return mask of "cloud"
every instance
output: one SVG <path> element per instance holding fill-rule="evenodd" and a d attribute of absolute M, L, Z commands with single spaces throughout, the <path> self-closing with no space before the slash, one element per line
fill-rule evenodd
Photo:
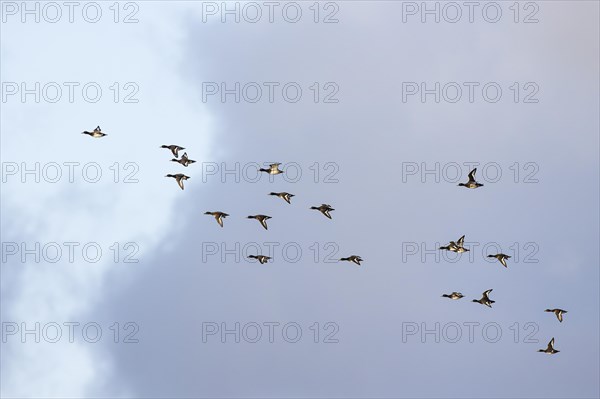
<path fill-rule="evenodd" d="M 210 118 L 180 75 L 180 68 L 186 57 L 180 42 L 184 34 L 180 26 L 187 7 L 170 8 L 150 3 L 141 3 L 138 24 L 114 24 L 105 20 L 95 25 L 80 21 L 73 24 L 22 24 L 15 22 L 3 24 L 2 47 L 2 64 L 3 82 L 25 82 L 32 88 L 34 83 L 63 82 L 95 82 L 103 89 L 102 99 L 95 105 L 84 100 L 77 89 L 74 103 L 62 100 L 54 104 L 43 101 L 37 104 L 30 95 L 26 103 L 11 100 L 2 104 L 2 161 L 18 165 L 20 173 L 8 177 L 2 191 L 2 223 L 2 241 L 49 243 L 80 242 L 98 242 L 104 251 L 99 263 L 84 262 L 77 247 L 75 263 L 69 264 L 65 250 L 60 262 L 53 264 L 35 263 L 31 255 L 23 265 L 19 256 L 10 257 L 2 268 L 2 321 L 48 322 L 91 321 L 82 319 L 103 301 L 107 283 L 122 264 L 114 263 L 110 246 L 115 242 L 134 242 L 140 247 L 136 258 L 141 258 L 169 235 L 179 199 L 184 195 L 171 179 L 165 179 L 164 175 L 180 169 L 180 165 L 168 162 L 172 156 L 159 145 L 177 143 L 186 147 L 190 157 L 200 160 L 208 156 L 212 144 Z M 32 343 L 32 335 L 24 345 L 16 335 L 3 344 L 2 371 L 2 397 L 83 397 L 96 390 L 109 378 L 112 366 L 110 355 L 80 339 L 66 344 Z M 30 169 L 38 161 L 41 170 L 51 161 L 59 165 L 62 177 L 57 183 L 49 183 L 41 171 L 41 183 L 34 183 L 35 175 L 21 175 L 22 162 Z M 137 104 L 114 103 L 110 87 L 115 82 L 132 82 L 138 87 Z M 83 166 L 92 162 L 99 164 L 103 175 L 99 183 L 87 183 L 81 175 Z M 109 135 L 98 140 L 79 134 L 83 130 L 92 130 L 98 123 Z M 66 162 L 79 162 L 74 175 L 74 183 L 69 183 Z M 123 178 L 135 169 L 139 183 L 123 183 Z M 116 161 L 120 172 L 118 184 L 113 181 Z M 127 161 L 137 166 L 125 168 Z"/>

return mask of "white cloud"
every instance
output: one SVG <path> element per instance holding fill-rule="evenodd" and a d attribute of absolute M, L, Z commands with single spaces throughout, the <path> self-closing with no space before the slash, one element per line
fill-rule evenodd
<path fill-rule="evenodd" d="M 27 184 L 21 184 L 19 174 L 9 177 L 2 191 L 3 241 L 54 242 L 98 242 L 105 250 L 114 242 L 136 242 L 140 249 L 138 259 L 168 235 L 178 199 L 200 183 L 200 179 L 190 181 L 184 193 L 165 174 L 184 169 L 180 165 L 168 162 L 170 154 L 159 145 L 176 143 L 184 145 L 193 159 L 204 160 L 211 146 L 209 117 L 178 72 L 185 58 L 181 41 L 184 36 L 182 20 L 187 13 L 184 7 L 166 7 L 159 4 L 140 3 L 139 24 L 114 24 L 108 19 L 94 25 L 82 22 L 49 24 L 21 24 L 12 20 L 2 26 L 2 81 L 43 85 L 48 82 L 96 82 L 104 89 L 101 100 L 94 104 L 84 101 L 76 88 L 74 104 L 66 101 L 66 88 L 62 100 L 54 104 L 43 101 L 36 105 L 31 95 L 25 104 L 11 99 L 2 105 L 2 161 L 28 164 L 54 162 L 62 166 L 63 177 L 56 183 L 33 183 L 33 176 L 27 175 Z M 112 262 L 112 253 L 104 253 L 99 263 L 77 262 L 71 265 L 63 260 L 52 267 L 31 262 L 22 265 L 16 256 L 2 267 L 3 321 L 54 321 L 59 323 L 78 320 L 102 300 L 107 276 L 120 265 Z M 110 358 L 81 340 L 64 344 L 21 344 L 17 337 L 9 337 L 8 344 L 3 344 L 2 397 L 85 397 L 110 374 Z M 97 184 L 86 183 L 77 172 L 74 183 L 67 182 L 65 162 L 93 162 L 102 165 L 103 177 Z M 110 88 L 113 82 L 133 82 L 139 86 L 138 104 L 113 103 Z M 108 166 L 115 163 L 135 162 L 139 167 L 137 184 L 113 183 Z M 109 135 L 101 140 L 79 134 L 83 130 L 90 130 L 99 124 Z M 193 166 L 186 171 L 193 176 Z"/>

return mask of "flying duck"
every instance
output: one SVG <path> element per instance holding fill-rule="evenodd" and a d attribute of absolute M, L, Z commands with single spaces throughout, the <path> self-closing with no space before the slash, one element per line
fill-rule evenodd
<path fill-rule="evenodd" d="M 489 293 L 493 291 L 493 289 L 489 289 L 482 294 L 482 298 L 479 300 L 472 300 L 472 302 L 476 302 L 487 306 L 491 308 L 492 307 L 491 304 L 496 302 L 490 299 L 488 295 L 489 295 Z"/>
<path fill-rule="evenodd" d="M 351 257 L 346 257 L 340 258 L 340 261 L 347 261 L 352 262 L 360 266 L 363 260 L 360 256 L 354 255 L 349 256 Z"/>
<path fill-rule="evenodd" d="M 100 126 L 97 126 L 92 132 L 84 131 L 83 130 L 82 134 L 86 134 L 92 137 L 97 138 L 103 137 L 108 135 L 102 132 Z"/>
<path fill-rule="evenodd" d="M 545 309 L 545 312 L 553 312 L 556 316 L 560 323 L 561 322 L 562 324 L 563 318 L 563 314 L 568 312 L 566 310 L 558 309 Z"/>
<path fill-rule="evenodd" d="M 291 204 L 290 200 L 292 200 L 290 199 L 296 195 L 294 195 L 286 192 L 282 192 L 276 193 L 277 192 L 272 192 L 268 195 L 276 196 L 284 200 L 289 204 Z"/>
<path fill-rule="evenodd" d="M 168 174 L 164 177 L 170 177 L 175 178 L 179 186 L 183 191 L 184 189 L 183 180 L 186 180 L 190 178 L 190 177 L 180 173 L 176 174 Z"/>
<path fill-rule="evenodd" d="M 208 211 L 203 214 L 207 215 L 211 215 L 214 216 L 218 224 L 222 227 L 223 227 L 223 219 L 230 215 L 229 214 L 222 212 L 218 211 L 214 212 L 210 212 Z"/>
<path fill-rule="evenodd" d="M 469 249 L 463 248 L 465 235 L 463 235 L 463 236 L 459 238 L 457 242 L 451 241 L 450 242 L 447 246 L 443 246 L 438 249 L 442 250 L 447 250 L 452 252 L 461 253 L 469 251 Z"/>
<path fill-rule="evenodd" d="M 507 267 L 506 259 L 508 259 L 512 257 L 501 253 L 498 254 L 493 255 L 489 255 L 486 257 L 491 258 L 496 258 L 506 269 Z"/>
<path fill-rule="evenodd" d="M 559 352 L 561 352 L 553 348 L 554 342 L 554 337 L 553 337 L 548 344 L 547 348 L 545 350 L 543 349 L 539 349 L 538 352 L 542 352 L 548 354 L 554 354 Z"/>
<path fill-rule="evenodd" d="M 197 162 L 194 160 L 189 159 L 186 152 L 185 151 L 180 160 L 176 158 L 171 159 L 171 161 L 180 163 L 182 165 L 186 167 L 190 164 L 193 163 Z"/>
<path fill-rule="evenodd" d="M 254 219 L 258 220 L 265 229 L 268 229 L 266 221 L 272 217 L 265 215 L 250 215 L 252 216 L 247 216 L 248 219 Z"/>
<path fill-rule="evenodd" d="M 448 295 L 449 294 L 443 294 L 442 297 L 445 297 L 453 300 L 457 300 L 463 298 L 464 296 L 459 292 L 452 292 L 452 293 Z"/>
<path fill-rule="evenodd" d="M 159 148 L 166 148 L 170 150 L 177 159 L 178 157 L 178 153 L 180 150 L 184 150 L 186 148 L 176 145 L 163 145 Z"/>
<path fill-rule="evenodd" d="M 258 259 L 256 260 L 258 260 L 260 264 L 264 264 L 269 260 L 272 258 L 264 255 L 249 255 L 248 258 Z"/>
<path fill-rule="evenodd" d="M 264 172 L 265 172 L 271 175 L 275 175 L 279 174 L 284 173 L 283 171 L 279 169 L 279 165 L 281 165 L 281 163 L 272 163 L 274 164 L 270 164 L 268 169 L 260 168 L 259 171 Z"/>
<path fill-rule="evenodd" d="M 475 180 L 475 176 L 477 169 L 478 168 L 474 168 L 468 175 L 469 179 L 467 183 L 459 183 L 458 186 L 462 186 L 467 188 L 474 189 L 475 189 L 484 185 L 480 183 L 479 183 Z"/>
<path fill-rule="evenodd" d="M 321 206 L 317 207 L 312 206 L 310 209 L 319 211 L 325 216 L 330 219 L 332 219 L 332 218 L 329 212 L 335 210 L 330 205 L 326 204 L 322 204 Z"/>

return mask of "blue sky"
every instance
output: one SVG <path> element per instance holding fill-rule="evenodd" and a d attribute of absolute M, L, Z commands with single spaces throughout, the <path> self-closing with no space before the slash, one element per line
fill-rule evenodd
<path fill-rule="evenodd" d="M 3 97 L 11 84 L 78 82 L 73 102 L 10 96 L 1 102 L 2 222 L 1 316 L 2 320 L 1 392 L 3 397 L 572 397 L 599 397 L 599 124 L 599 48 L 598 3 L 549 1 L 521 8 L 517 24 L 511 2 L 499 2 L 503 15 L 498 23 L 487 22 L 476 9 L 474 22 L 420 21 L 419 14 L 402 17 L 404 2 L 338 2 L 321 10 L 316 24 L 311 2 L 298 2 L 303 15 L 298 23 L 287 22 L 275 8 L 274 23 L 222 20 L 194 2 L 139 2 L 121 10 L 116 24 L 111 3 L 100 3 L 102 19 L 89 24 L 76 9 L 73 22 L 24 21 L 3 3 L 1 39 Z M 7 243 L 98 243 L 104 252 L 97 263 L 62 256 L 56 263 L 8 254 Z M 5 333 L 14 324 L 32 329 L 35 323 L 97 322 L 104 333 L 97 343 L 63 337 L 56 343 Z M 457 103 L 410 97 L 403 103 L 403 82 L 478 84 L 472 104 L 464 94 Z M 202 96 L 207 83 L 276 83 L 274 102 L 263 99 L 255 103 Z M 208 324 L 228 327 L 261 325 L 262 336 L 258 343 L 201 335 Z M 472 162 L 479 163 L 477 178 L 486 185 L 478 190 L 463 189 L 453 180 L 421 172 L 439 165 L 440 173 L 457 164 L 464 182 Z M 408 325 L 431 328 L 461 326 L 461 340 L 402 335 Z M 436 260 L 433 249 L 465 234 L 473 255 Z M 232 249 L 274 247 L 273 262 L 263 265 L 234 259 L 247 253 L 235 250 L 222 261 L 222 248 Z M 95 184 L 77 174 L 70 184 L 64 162 L 97 163 L 103 177 Z M 59 163 L 63 176 L 56 184 L 21 174 L 23 163 L 30 167 Z M 287 342 L 278 329 L 272 344 L 267 338 L 269 322 L 300 325 L 303 334 L 296 344 Z M 252 164 L 278 161 L 290 175 L 252 181 Z M 197 163 L 183 169 L 161 145 L 180 144 Z M 507 269 L 485 259 L 490 242 L 513 256 Z M 279 89 L 291 81 L 302 89 L 302 98 L 296 103 L 286 102 Z M 491 83 L 502 89 L 502 98 L 496 103 L 484 101 L 479 88 Z M 92 82 L 103 90 L 97 103 L 87 102 L 78 88 Z M 331 250 L 335 259 L 357 253 L 365 259 L 364 265 L 323 261 Z M 480 332 L 485 323 L 501 328 L 502 336 L 492 344 Z M 245 216 L 259 213 L 272 215 L 267 232 Z M 223 230 L 203 212 L 215 210 L 229 212 Z M 136 323 L 138 343 L 123 343 L 126 322 Z M 334 206 L 333 221 L 307 208 L 323 203 Z M 493 309 L 470 302 L 492 287 Z M 99 124 L 109 136 L 96 140 L 79 134 Z M 182 192 L 166 173 L 184 173 L 191 176 Z M 562 324 L 544 310 L 550 306 L 569 310 Z M 560 352 L 553 356 L 537 353 L 553 337 Z M 266 194 L 284 190 L 295 194 L 291 205 Z M 440 295 L 456 290 L 466 295 L 461 301 L 447 301 Z M 467 339 L 468 323 L 479 323 L 472 343 Z M 416 163 L 420 171 L 403 179 L 402 171 Z M 240 179 L 221 173 L 240 164 Z M 322 342 L 335 325 L 337 343 Z M 119 322 L 119 343 L 113 343 L 113 323 Z M 128 83 L 136 103 L 124 103 Z M 534 11 L 538 22 L 525 24 L 521 20 Z M 522 102 L 535 87 L 537 103 Z M 336 103 L 322 102 L 334 87 Z M 136 264 L 121 261 L 134 249 Z M 114 242 L 120 247 L 118 263 L 113 262 Z M 216 162 L 218 175 L 202 174 Z M 333 11 L 338 23 L 321 23 Z M 405 253 L 412 244 L 421 249 L 414 256 Z M 132 170 L 137 183 L 123 182 Z M 131 13 L 138 23 L 121 23 Z M 318 103 L 313 100 L 315 81 L 319 88 Z M 119 100 L 114 102 L 115 82 L 119 84 Z M 303 253 L 292 263 L 294 247 Z M 215 256 L 206 252 L 215 245 L 220 248 Z M 321 333 L 314 343 L 314 324 Z M 520 99 L 514 102 L 515 81 Z"/>

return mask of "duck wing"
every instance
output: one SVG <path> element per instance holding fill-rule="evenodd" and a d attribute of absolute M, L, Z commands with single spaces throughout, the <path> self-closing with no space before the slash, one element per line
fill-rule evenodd
<path fill-rule="evenodd" d="M 474 183 L 475 179 L 475 175 L 477 170 L 477 168 L 475 168 L 469 173 L 468 178 L 469 176 L 469 181 L 473 181 Z"/>

